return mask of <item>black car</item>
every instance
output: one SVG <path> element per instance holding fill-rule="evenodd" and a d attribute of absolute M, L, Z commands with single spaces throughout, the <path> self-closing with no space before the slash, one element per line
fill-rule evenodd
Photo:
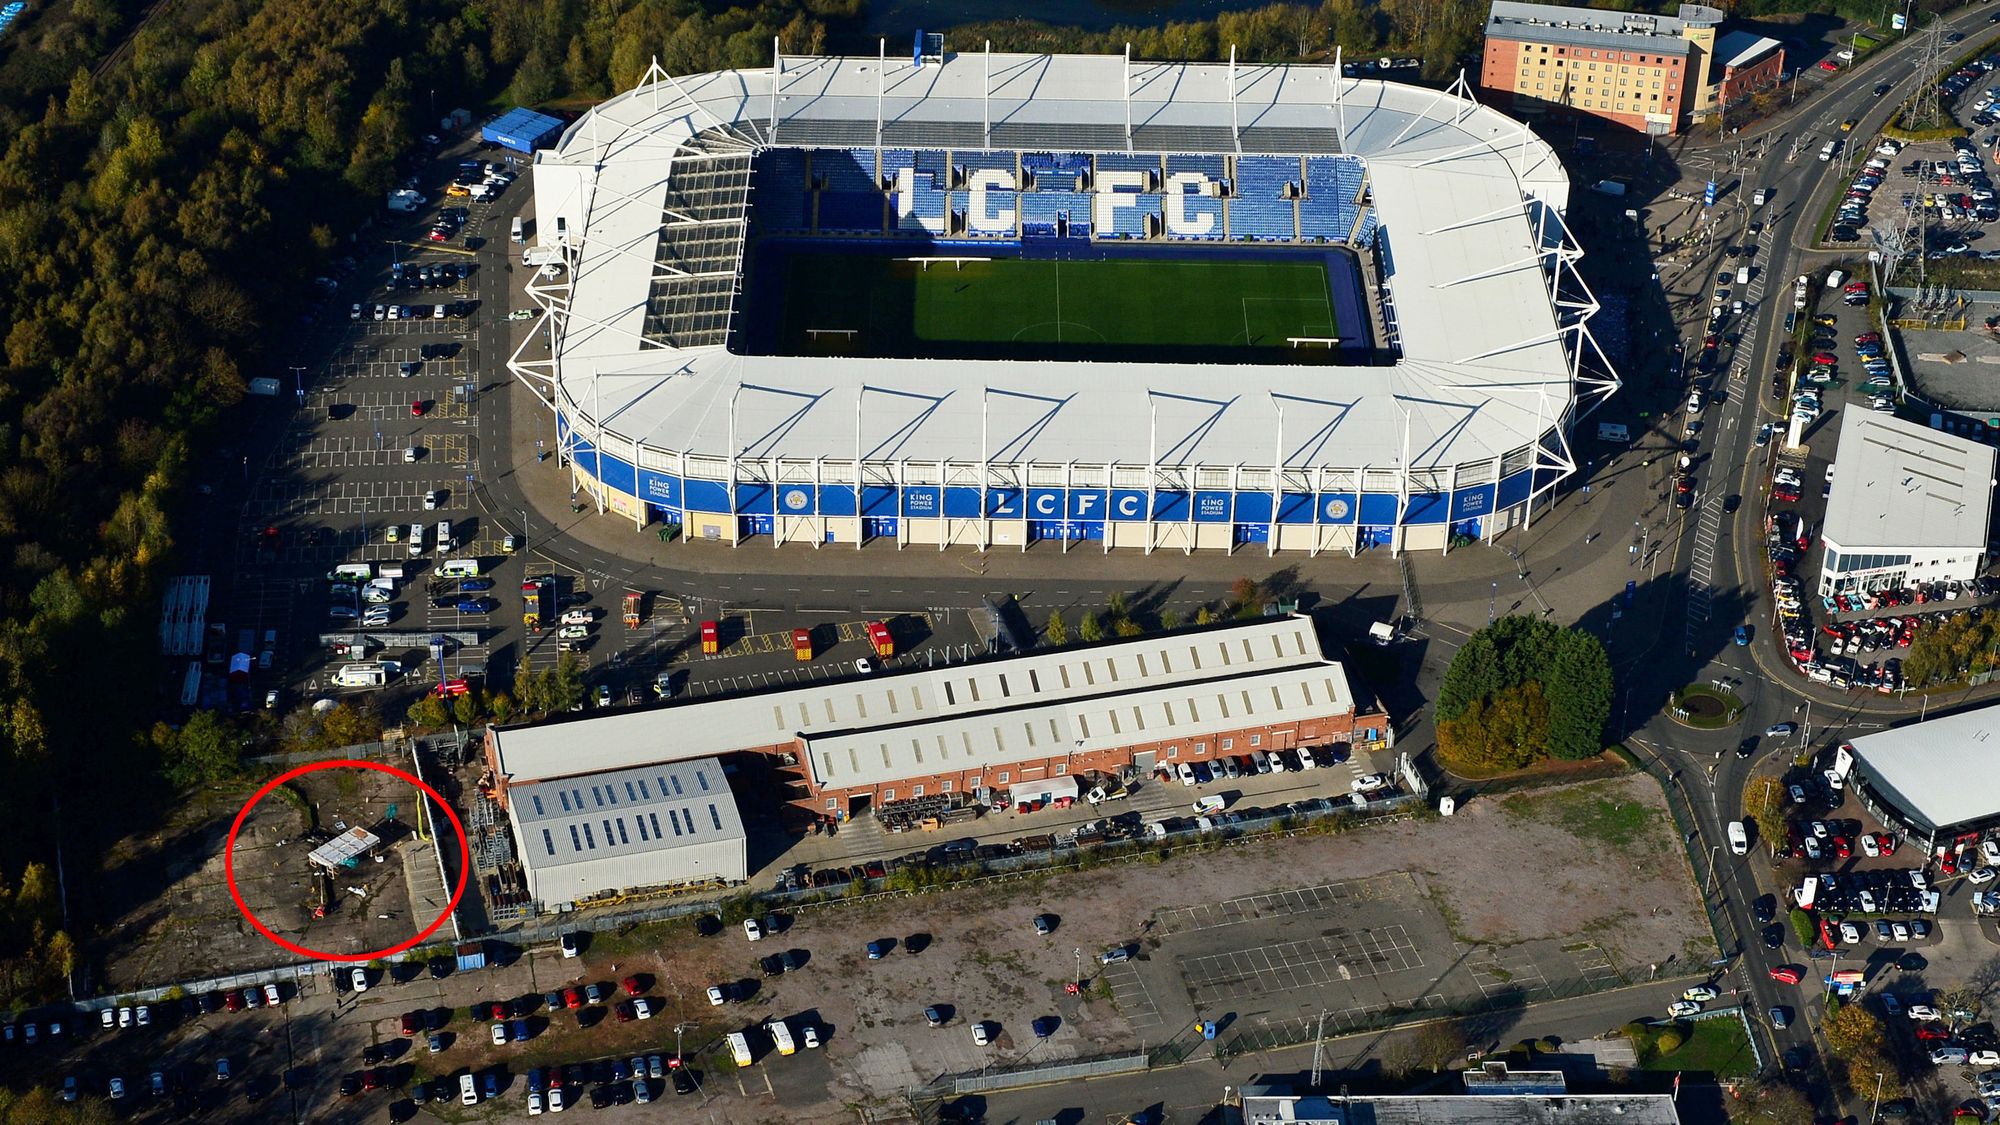
<path fill-rule="evenodd" d="M 668 1075 L 673 1085 L 674 1090 L 677 1095 L 686 1095 L 692 1093 L 696 1088 L 695 1081 L 685 1068 L 680 1066 L 676 1066 L 669 1070 Z"/>
<path fill-rule="evenodd" d="M 341 1077 L 338 1086 L 338 1092 L 341 1097 L 348 1097 L 356 1095 L 361 1091 L 362 1081 L 359 1072 L 349 1072 Z"/>
<path fill-rule="evenodd" d="M 428 963 L 428 971 L 433 980 L 442 980 L 450 974 L 455 966 L 452 959 L 444 956 L 438 956 L 430 959 Z"/>
<path fill-rule="evenodd" d="M 776 976 L 782 974 L 786 969 L 780 956 L 775 954 L 762 957 L 759 961 L 759 966 L 764 976 Z"/>
<path fill-rule="evenodd" d="M 1753 904 L 1753 912 L 1756 919 L 1759 923 L 1768 923 L 1774 920 L 1777 904 L 1775 896 L 1770 894 L 1765 894 L 1756 899 Z"/>
<path fill-rule="evenodd" d="M 788 949 L 781 953 L 780 957 L 784 971 L 789 972 L 796 972 L 805 965 L 805 957 L 802 951 L 794 949 Z"/>
<path fill-rule="evenodd" d="M 1885 82 L 1877 85 L 1874 89 L 1874 96 L 1879 97 L 1886 95 L 1892 88 L 1892 84 Z"/>
<path fill-rule="evenodd" d="M 1774 923 L 1765 928 L 1762 935 L 1766 949 L 1777 950 L 1783 947 L 1785 926 Z"/>

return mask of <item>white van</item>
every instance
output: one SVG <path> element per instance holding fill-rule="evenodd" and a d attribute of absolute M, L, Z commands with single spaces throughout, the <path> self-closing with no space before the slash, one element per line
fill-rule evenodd
<path fill-rule="evenodd" d="M 407 553 L 410 558 L 420 557 L 424 551 L 424 537 L 425 529 L 423 524 L 412 524 L 409 531 Z"/>
<path fill-rule="evenodd" d="M 511 220 L 511 239 L 516 244 L 525 244 L 524 222 L 522 217 L 517 215 Z"/>
<path fill-rule="evenodd" d="M 400 582 L 406 578 L 406 568 L 403 563 L 391 562 L 378 563 L 378 578 Z"/>
<path fill-rule="evenodd" d="M 457 545 L 452 533 L 452 526 L 450 520 L 440 520 L 437 525 L 437 549 L 442 552 L 454 549 Z"/>
<path fill-rule="evenodd" d="M 1818 159 L 1823 162 L 1831 161 L 1838 149 L 1839 142 L 1835 140 L 1826 142 L 1818 154 Z"/>
<path fill-rule="evenodd" d="M 387 673 L 380 663 L 355 663 L 344 665 L 337 670 L 333 678 L 333 683 L 338 686 L 347 687 L 377 687 L 386 683 Z"/>
<path fill-rule="evenodd" d="M 1840 289 L 1847 276 L 1841 269 L 1829 270 L 1825 284 L 1828 289 Z"/>
<path fill-rule="evenodd" d="M 1727 836 L 1732 854 L 1738 856 L 1746 855 L 1748 850 L 1747 831 L 1743 821 L 1731 821 L 1727 826 Z"/>
<path fill-rule="evenodd" d="M 467 1073 L 459 1075 L 459 1086 L 461 1102 L 463 1106 L 473 1106 L 478 1104 L 480 1099 L 473 1074 Z"/>
<path fill-rule="evenodd" d="M 1597 438 L 1601 441 L 1619 443 L 1629 442 L 1630 438 L 1628 427 L 1622 424 L 1608 423 L 1599 423 L 1597 427 Z"/>
<path fill-rule="evenodd" d="M 1749 266 L 1740 266 L 1736 272 L 1736 285 L 1747 285 L 1750 280 L 1751 271 Z"/>
<path fill-rule="evenodd" d="M 478 560 L 467 558 L 444 560 L 437 566 L 436 575 L 440 578 L 460 578 L 477 577 L 480 572 Z"/>
<path fill-rule="evenodd" d="M 1761 206 L 1765 205 L 1770 197 L 1770 189 L 1766 188 L 1757 188 L 1753 194 L 1753 206 Z"/>
<path fill-rule="evenodd" d="M 365 562 L 354 564 L 343 564 L 335 567 L 328 577 L 330 581 L 353 580 L 364 582 L 374 577 L 373 565 Z"/>

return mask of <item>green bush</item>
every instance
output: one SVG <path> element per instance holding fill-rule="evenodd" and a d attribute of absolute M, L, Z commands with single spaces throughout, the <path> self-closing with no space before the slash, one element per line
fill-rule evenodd
<path fill-rule="evenodd" d="M 1818 935 L 1817 927 L 1810 914 L 1802 909 L 1795 908 L 1790 912 L 1789 919 L 1796 937 L 1801 944 L 1810 948 Z"/>
<path fill-rule="evenodd" d="M 1679 1027 L 1670 1027 L 1660 1032 L 1654 1042 L 1654 1048 L 1657 1054 L 1662 1056 L 1670 1055 L 1679 1049 L 1686 1041 L 1686 1034 Z"/>

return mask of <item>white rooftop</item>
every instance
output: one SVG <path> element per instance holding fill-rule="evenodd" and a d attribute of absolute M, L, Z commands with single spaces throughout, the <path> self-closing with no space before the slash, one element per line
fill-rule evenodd
<path fill-rule="evenodd" d="M 729 71 L 654 82 L 601 104 L 536 159 L 537 237 L 553 238 L 552 210 L 574 207 L 583 229 L 560 343 L 557 392 L 575 413 L 601 419 L 613 452 L 633 444 L 705 455 L 718 479 L 729 457 L 906 461 L 1185 466 L 1271 465 L 1283 400 L 1285 466 L 1372 469 L 1446 467 L 1521 450 L 1565 418 L 1573 399 L 1570 365 L 1543 269 L 1570 183 L 1550 148 L 1505 114 L 1435 90 L 1340 76 L 1332 66 L 1240 66 L 1233 110 L 1226 64 L 1132 63 L 1130 108 L 1134 151 L 1232 152 L 1232 113 L 1246 152 L 1352 152 L 1367 161 L 1404 358 L 1393 367 L 1172 364 L 1122 362 L 853 359 L 734 355 L 720 346 L 664 347 L 646 325 L 670 169 L 692 160 L 721 164 L 771 141 L 775 81 L 776 144 L 874 144 L 879 81 L 887 137 L 942 136 L 933 146 L 977 150 L 989 116 L 993 148 L 1090 151 L 1124 147 L 1124 60 L 1115 56 L 992 55 L 962 54 L 917 70 L 908 58 L 784 58 L 783 69 Z M 1157 405 L 1156 434 L 1145 422 Z"/>
<path fill-rule="evenodd" d="M 2000 704 L 1859 736 L 1849 740 L 1856 758 L 1882 797 L 1903 812 L 1936 830 L 2000 816 L 2000 787 L 1976 779 L 2000 777 Z"/>
<path fill-rule="evenodd" d="M 542 871 L 609 858 L 623 858 L 722 840 L 742 840 L 746 833 L 721 764 L 710 758 L 657 764 L 562 781 L 519 785 L 509 792 L 509 813 L 518 828 L 524 862 Z"/>
<path fill-rule="evenodd" d="M 1094 700 L 1064 715 L 1065 722 L 1103 709 L 1092 697 L 1131 698 L 1133 693 L 1173 688 L 1186 698 L 1189 684 L 1286 671 L 1333 679 L 1343 700 L 1352 701 L 1340 666 L 1325 659 L 1310 618 L 1288 615 L 1218 628 L 1139 638 L 1089 647 L 1050 650 L 963 665 L 808 684 L 766 692 L 495 729 L 490 734 L 500 772 L 510 785 L 510 807 L 524 783 L 779 746 L 836 733 L 848 736 L 921 722 L 935 724 L 993 712 Z M 1017 757 L 1034 757 L 1024 737 L 1011 747 Z M 1111 723 L 1107 718 L 1086 737 L 1102 740 Z M 844 778 L 834 784 L 865 784 Z"/>
<path fill-rule="evenodd" d="M 379 837 L 363 828 L 356 827 L 345 831 L 313 850 L 308 857 L 310 863 L 330 869 L 338 867 L 351 867 L 363 856 L 381 844 Z"/>
<path fill-rule="evenodd" d="M 1746 31 L 1730 31 L 1717 38 L 1714 54 L 1724 67 L 1741 67 L 1755 61 L 1772 50 L 1781 46 L 1778 40 Z"/>
<path fill-rule="evenodd" d="M 1842 552 L 1894 553 L 1943 548 L 1985 548 L 1988 538 L 1995 473 L 1995 448 L 1883 414 L 1859 410 L 1842 411 L 1832 487 L 1822 537 Z"/>

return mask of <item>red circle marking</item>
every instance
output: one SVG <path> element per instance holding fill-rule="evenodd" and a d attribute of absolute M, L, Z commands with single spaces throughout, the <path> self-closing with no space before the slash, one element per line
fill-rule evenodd
<path fill-rule="evenodd" d="M 408 950 L 423 942 L 440 928 L 460 901 L 469 876 L 469 846 L 466 832 L 455 812 L 436 790 L 412 774 L 384 764 L 363 760 L 338 759 L 312 763 L 295 768 L 276 777 L 257 791 L 240 810 L 230 828 L 225 847 L 225 871 L 228 888 L 237 908 L 262 935 L 287 951 L 321 960 L 343 962 L 361 962 L 390 957 Z M 366 769 L 389 774 L 419 788 L 443 811 L 456 835 L 460 846 L 460 864 L 457 882 L 449 901 L 436 920 L 408 940 L 384 949 L 356 954 L 343 954 L 311 949 L 281 937 L 260 921 L 247 905 L 237 884 L 234 868 L 234 847 L 243 823 L 251 809 L 275 788 L 297 777 L 322 770 L 341 767 Z"/>

